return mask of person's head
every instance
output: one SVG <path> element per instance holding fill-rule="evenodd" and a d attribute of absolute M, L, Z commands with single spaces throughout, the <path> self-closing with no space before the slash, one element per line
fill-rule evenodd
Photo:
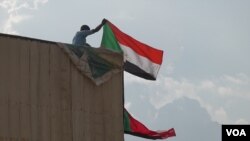
<path fill-rule="evenodd" d="M 80 29 L 80 31 L 85 30 L 90 30 L 90 27 L 87 25 L 82 25 Z"/>

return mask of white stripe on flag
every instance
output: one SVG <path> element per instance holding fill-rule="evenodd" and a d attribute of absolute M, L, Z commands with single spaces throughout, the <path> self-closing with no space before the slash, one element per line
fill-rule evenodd
<path fill-rule="evenodd" d="M 143 56 L 138 55 L 138 54 L 129 47 L 126 46 L 118 42 L 123 51 L 124 55 L 124 63 L 126 60 L 133 64 L 137 66 L 146 72 L 154 76 L 155 79 L 157 75 L 160 68 L 160 65 L 152 62 L 147 58 Z"/>

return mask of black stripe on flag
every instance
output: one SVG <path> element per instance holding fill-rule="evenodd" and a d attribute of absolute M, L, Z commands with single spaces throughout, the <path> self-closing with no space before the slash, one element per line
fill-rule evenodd
<path fill-rule="evenodd" d="M 130 62 L 126 61 L 124 65 L 124 67 L 125 71 L 126 71 L 132 74 L 145 79 L 150 80 L 156 80 L 156 78 L 155 78 L 151 75 L 143 70 L 137 66 L 133 64 Z"/>

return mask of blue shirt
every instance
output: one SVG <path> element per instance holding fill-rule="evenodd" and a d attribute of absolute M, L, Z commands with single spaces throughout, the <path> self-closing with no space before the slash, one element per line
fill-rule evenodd
<path fill-rule="evenodd" d="M 93 34 L 95 32 L 92 30 L 81 30 L 83 31 L 78 31 L 75 35 L 73 39 L 72 44 L 81 46 L 85 45 L 86 41 L 86 37 L 89 35 Z"/>

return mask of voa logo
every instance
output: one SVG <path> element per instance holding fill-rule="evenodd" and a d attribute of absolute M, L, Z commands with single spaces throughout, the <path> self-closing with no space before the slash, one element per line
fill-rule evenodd
<path fill-rule="evenodd" d="M 228 136 L 232 136 L 230 135 L 237 136 L 246 136 L 246 133 L 244 129 L 238 130 L 240 129 L 226 129 L 226 132 Z"/>

